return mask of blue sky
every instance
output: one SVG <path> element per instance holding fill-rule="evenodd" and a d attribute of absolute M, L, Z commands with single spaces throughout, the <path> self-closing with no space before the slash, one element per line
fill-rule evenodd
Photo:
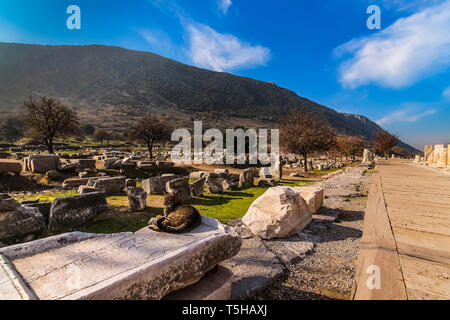
<path fill-rule="evenodd" d="M 150 51 L 188 64 L 276 83 L 312 100 L 342 112 L 362 114 L 380 123 L 383 127 L 399 134 L 403 140 L 421 149 L 424 144 L 450 143 L 450 0 L 339 0 L 304 1 L 300 0 L 193 0 L 189 1 L 157 0 L 53 0 L 1 0 L 0 5 L 0 41 L 41 44 L 97 44 L 114 45 L 137 50 Z M 381 30 L 369 30 L 365 24 L 369 16 L 365 11 L 372 3 L 381 7 Z M 81 30 L 70 30 L 66 27 L 67 7 L 74 4 L 81 8 Z"/>

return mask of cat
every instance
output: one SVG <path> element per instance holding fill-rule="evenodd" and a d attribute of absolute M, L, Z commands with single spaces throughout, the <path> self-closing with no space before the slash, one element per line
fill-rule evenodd
<path fill-rule="evenodd" d="M 150 224 L 149 228 L 156 231 L 160 231 L 170 233 L 181 233 L 190 231 L 200 225 L 201 221 L 201 217 L 198 211 L 193 206 L 189 205 L 183 205 L 178 202 L 176 197 L 170 193 L 165 195 L 164 200 L 164 216 L 157 216 L 155 224 Z"/>

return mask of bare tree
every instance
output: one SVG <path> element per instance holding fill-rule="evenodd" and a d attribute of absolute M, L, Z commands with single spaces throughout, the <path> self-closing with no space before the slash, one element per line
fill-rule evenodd
<path fill-rule="evenodd" d="M 73 134 L 77 134 L 79 129 L 79 125 L 76 114 L 74 111 L 60 102 L 53 98 L 48 98 L 44 96 L 37 101 L 36 101 L 31 97 L 24 101 L 23 105 L 25 110 L 25 120 L 29 122 L 32 134 L 40 137 L 44 142 L 47 149 L 50 154 L 54 154 L 54 138 L 63 137 Z"/>
<path fill-rule="evenodd" d="M 336 134 L 329 124 L 312 113 L 301 114 L 295 111 L 291 111 L 285 119 L 283 123 L 283 128 L 281 131 L 282 144 L 284 145 L 288 152 L 296 153 L 303 156 L 305 173 L 307 170 L 307 161 L 308 155 L 314 152 L 328 152 L 336 143 Z"/>
<path fill-rule="evenodd" d="M 145 143 L 149 152 L 151 160 L 153 157 L 153 148 L 156 142 L 161 141 L 167 140 L 169 135 L 170 130 L 164 119 L 154 116 L 150 113 L 148 113 L 131 125 L 130 138 Z"/>
<path fill-rule="evenodd" d="M 343 155 L 347 157 L 353 157 L 359 154 L 362 154 L 364 149 L 365 148 L 367 144 L 365 140 L 359 137 L 349 136 L 342 136 L 337 139 L 337 148 L 339 152 Z"/>
<path fill-rule="evenodd" d="M 390 133 L 389 131 L 383 130 L 379 130 L 376 134 L 374 138 L 375 147 L 379 152 L 383 153 L 386 159 L 387 159 L 387 155 L 389 150 L 390 150 L 398 144 L 399 140 L 399 139 L 398 135 Z"/>

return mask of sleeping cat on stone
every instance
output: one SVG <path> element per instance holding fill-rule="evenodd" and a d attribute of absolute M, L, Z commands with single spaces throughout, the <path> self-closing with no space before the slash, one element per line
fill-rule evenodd
<path fill-rule="evenodd" d="M 193 206 L 189 205 L 183 205 L 179 203 L 174 195 L 169 193 L 165 195 L 164 200 L 164 216 L 157 216 L 155 223 L 149 225 L 149 228 L 156 231 L 161 231 L 169 233 L 181 233 L 190 231 L 200 225 L 201 221 L 201 217 L 199 213 Z"/>

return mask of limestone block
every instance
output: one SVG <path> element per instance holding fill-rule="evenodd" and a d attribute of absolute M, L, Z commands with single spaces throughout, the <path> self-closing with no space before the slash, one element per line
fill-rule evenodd
<path fill-rule="evenodd" d="M 49 220 L 49 228 L 53 231 L 63 230 L 81 226 L 93 218 L 99 213 L 107 209 L 107 204 L 105 194 L 101 192 L 94 192 L 81 195 L 72 196 L 59 198 L 53 201 L 51 206 Z"/>
<path fill-rule="evenodd" d="M 149 194 L 162 194 L 167 191 L 166 190 L 166 186 L 167 182 L 181 178 L 182 178 L 182 176 L 176 175 L 162 175 L 164 176 L 159 176 L 150 178 L 142 181 L 143 189 Z"/>
<path fill-rule="evenodd" d="M 215 173 L 212 173 L 208 174 L 206 182 L 209 190 L 212 193 L 222 193 L 223 191 L 222 179 L 220 175 Z"/>
<path fill-rule="evenodd" d="M 98 178 L 95 182 L 94 187 L 99 189 L 103 191 L 107 194 L 113 194 L 121 192 L 125 187 L 126 177 L 122 176 L 120 177 Z"/>
<path fill-rule="evenodd" d="M 299 193 L 302 198 L 306 201 L 310 210 L 313 214 L 317 213 L 323 205 L 324 201 L 324 189 L 321 187 L 292 187 L 293 190 Z"/>
<path fill-rule="evenodd" d="M 198 197 L 203 195 L 204 193 L 204 189 L 206 181 L 206 177 L 203 177 L 199 179 L 191 184 L 191 188 L 192 194 L 194 197 Z"/>
<path fill-rule="evenodd" d="M 252 232 L 264 239 L 281 238 L 301 231 L 312 221 L 312 213 L 305 200 L 301 197 L 299 193 L 289 187 L 278 187 L 270 188 L 262 195 L 253 202 L 246 214 L 241 221 L 247 225 Z"/>
<path fill-rule="evenodd" d="M 424 149 L 424 160 L 427 165 L 431 166 L 433 163 L 434 146 L 432 145 L 426 145 Z"/>
<path fill-rule="evenodd" d="M 55 170 L 59 168 L 60 157 L 56 155 L 49 154 L 47 155 L 43 155 L 37 154 L 35 155 L 31 155 L 29 156 L 30 166 L 31 171 L 35 173 L 45 173 L 51 170 Z"/>
<path fill-rule="evenodd" d="M 4 159 L 0 159 L 0 174 L 9 173 L 20 174 L 20 173 L 22 170 L 22 164 L 20 161 L 16 160 Z"/>
<path fill-rule="evenodd" d="M 202 224 L 190 233 L 176 235 L 156 232 L 146 228 L 134 233 L 123 233 L 104 235 L 89 234 L 77 232 L 60 235 L 0 249 L 0 254 L 12 264 L 18 275 L 34 294 L 36 299 L 49 300 L 136 300 L 159 299 L 174 291 L 184 288 L 197 282 L 210 270 L 223 261 L 230 258 L 239 252 L 242 241 L 238 234 L 231 228 L 223 225 L 211 218 L 202 217 Z M 16 286 L 9 286 L 0 292 L 4 296 L 14 296 Z"/>

